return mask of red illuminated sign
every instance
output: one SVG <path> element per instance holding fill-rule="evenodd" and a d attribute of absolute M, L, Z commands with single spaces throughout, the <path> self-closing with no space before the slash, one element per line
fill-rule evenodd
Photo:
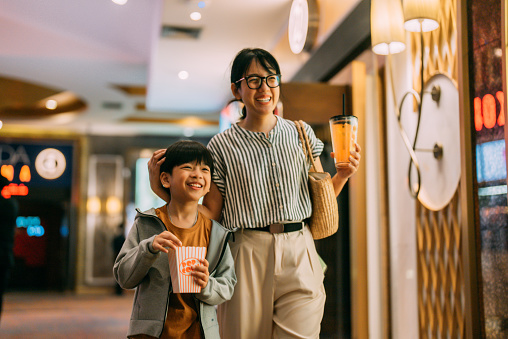
<path fill-rule="evenodd" d="M 476 131 L 480 131 L 484 127 L 488 129 L 494 128 L 497 122 L 498 126 L 505 126 L 504 107 L 504 95 L 502 91 L 498 91 L 495 96 L 495 97 L 491 94 L 487 94 L 483 96 L 483 98 L 478 97 L 474 98 L 474 117 L 475 127 Z M 499 115 L 497 111 L 496 98 L 500 106 Z"/>
<path fill-rule="evenodd" d="M 2 189 L 1 194 L 4 198 L 8 199 L 12 196 L 24 196 L 28 195 L 28 187 L 23 184 L 10 183 L 10 184 Z M 11 165 L 2 165 L 0 168 L 0 173 L 11 182 L 14 178 L 14 167 Z M 31 178 L 31 174 L 29 166 L 23 165 L 20 171 L 19 176 L 19 180 L 22 182 L 30 182 Z"/>
<path fill-rule="evenodd" d="M 4 198 L 8 199 L 12 196 L 24 196 L 28 195 L 29 189 L 28 191 L 28 187 L 23 184 L 19 184 L 11 183 L 10 184 L 6 186 L 2 189 L 1 194 Z"/>
<path fill-rule="evenodd" d="M 0 171 L 2 176 L 3 176 L 9 180 L 10 181 L 12 181 L 14 178 L 14 167 L 11 165 L 2 165 Z"/>

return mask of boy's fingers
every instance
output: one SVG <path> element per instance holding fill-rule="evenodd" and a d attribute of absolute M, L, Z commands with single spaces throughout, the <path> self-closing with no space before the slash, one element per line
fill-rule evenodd
<path fill-rule="evenodd" d="M 208 276 L 204 273 L 193 270 L 191 273 L 194 278 L 195 282 L 203 288 L 206 287 L 208 279 Z"/>
<path fill-rule="evenodd" d="M 163 251 L 161 252 L 167 253 L 168 251 L 165 247 L 158 243 L 154 242 L 152 245 L 153 249 L 159 251 Z"/>
<path fill-rule="evenodd" d="M 206 275 L 208 271 L 208 266 L 198 265 L 194 265 L 192 268 L 193 271 L 191 272 L 199 272 Z"/>
<path fill-rule="evenodd" d="M 163 239 L 171 241 L 178 246 L 182 246 L 182 244 L 178 237 L 172 233 L 168 231 L 163 231 L 165 232 L 161 233 L 161 236 Z"/>

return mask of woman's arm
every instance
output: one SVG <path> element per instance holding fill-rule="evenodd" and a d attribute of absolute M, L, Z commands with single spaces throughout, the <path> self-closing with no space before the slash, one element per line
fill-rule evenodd
<path fill-rule="evenodd" d="M 336 166 L 337 173 L 332 177 L 332 182 L 334 187 L 335 195 L 338 196 L 342 190 L 344 186 L 350 177 L 354 175 L 357 171 L 360 163 L 361 155 L 361 149 L 359 145 L 355 144 L 356 148 L 356 152 L 351 152 L 350 161 L 349 165 L 343 166 Z M 315 161 L 317 171 L 323 171 L 322 165 L 319 158 L 316 158 Z M 332 158 L 334 158 L 334 152 L 331 153 Z"/>
<path fill-rule="evenodd" d="M 217 186 L 214 182 L 211 182 L 210 191 L 204 196 L 203 203 L 200 207 L 200 211 L 207 217 L 216 221 L 220 221 L 221 214 L 223 206 L 223 198 Z"/>
<path fill-rule="evenodd" d="M 160 149 L 155 151 L 152 156 L 148 162 L 148 167 L 150 187 L 155 194 L 168 203 L 170 200 L 170 196 L 168 193 L 163 187 L 160 180 L 160 165 L 164 162 L 165 158 L 163 157 L 167 149 Z"/>

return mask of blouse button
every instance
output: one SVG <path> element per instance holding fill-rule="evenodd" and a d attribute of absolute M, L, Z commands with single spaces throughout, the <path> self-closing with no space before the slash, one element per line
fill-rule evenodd
<path fill-rule="evenodd" d="M 272 163 L 272 166 L 275 167 L 277 165 L 274 163 Z"/>
<path fill-rule="evenodd" d="M 279 207 L 282 211 L 283 207 L 281 204 Z"/>
<path fill-rule="evenodd" d="M 279 183 L 276 183 L 275 186 L 278 187 L 279 187 Z"/>

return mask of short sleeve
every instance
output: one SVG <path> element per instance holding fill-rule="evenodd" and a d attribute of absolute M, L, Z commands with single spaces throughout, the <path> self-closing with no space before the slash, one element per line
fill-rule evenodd
<path fill-rule="evenodd" d="M 223 197 L 225 197 L 226 175 L 226 167 L 223 156 L 222 152 L 220 150 L 219 143 L 216 136 L 210 140 L 207 146 L 208 150 L 211 152 L 214 163 L 214 171 L 212 177 L 213 182 L 216 184 Z"/>
<path fill-rule="evenodd" d="M 320 156 L 323 150 L 324 146 L 323 142 L 319 139 L 316 136 L 312 128 L 308 124 L 304 122 L 304 126 L 308 137 L 309 139 L 309 143 L 312 150 L 312 155 L 314 159 L 315 159 Z"/>

